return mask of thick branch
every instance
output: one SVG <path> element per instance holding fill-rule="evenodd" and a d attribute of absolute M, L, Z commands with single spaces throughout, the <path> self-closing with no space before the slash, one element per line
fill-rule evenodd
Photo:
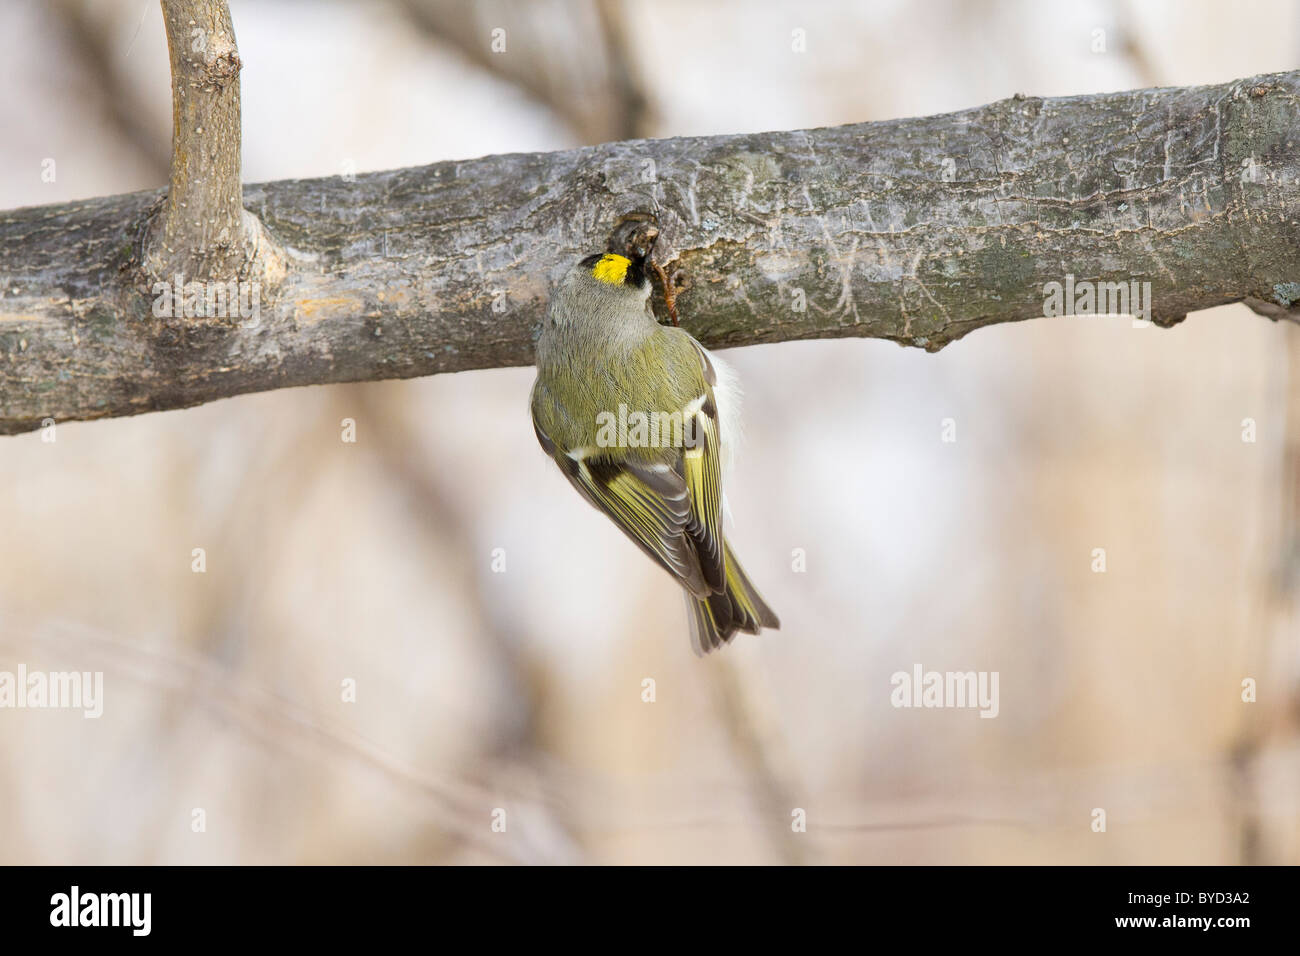
<path fill-rule="evenodd" d="M 1300 296 L 1300 72 L 1198 88 L 1151 90 L 1065 99 L 1016 98 L 956 114 L 807 131 L 618 143 L 556 154 L 510 155 L 360 176 L 248 186 L 243 199 L 287 249 L 287 277 L 246 326 L 160 321 L 132 277 L 139 261 L 142 225 L 158 194 L 140 194 L 0 213 L 0 433 L 36 428 L 43 419 L 95 418 L 191 405 L 231 395 L 286 386 L 401 377 L 531 362 L 533 334 L 554 280 L 582 254 L 600 249 L 615 217 L 632 209 L 656 210 L 662 230 L 659 256 L 683 269 L 692 284 L 678 300 L 683 325 L 712 347 L 837 336 L 872 336 L 935 350 L 980 326 L 1041 316 L 1048 282 L 1149 282 L 1156 323 L 1173 324 L 1190 311 L 1240 300 L 1284 314 Z"/>

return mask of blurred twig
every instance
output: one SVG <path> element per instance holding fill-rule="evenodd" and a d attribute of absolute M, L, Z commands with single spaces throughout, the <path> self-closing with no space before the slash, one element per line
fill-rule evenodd
<path fill-rule="evenodd" d="M 473 3 L 456 0 L 396 0 L 414 24 L 479 67 L 513 84 L 572 130 L 580 144 L 593 144 L 648 135 L 648 102 L 636 79 L 630 50 L 622 33 L 622 10 L 617 0 L 578 2 L 507 0 Z M 580 57 L 558 52 L 582 50 Z"/>
<path fill-rule="evenodd" d="M 357 387 L 340 396 L 338 401 L 364 426 L 368 442 L 377 450 L 382 468 L 406 500 L 419 528 L 429 539 L 430 546 L 443 553 L 472 556 L 477 550 L 471 525 L 452 504 L 437 478 L 421 465 L 418 455 L 412 452 L 421 442 L 415 434 L 402 435 L 394 413 L 371 389 Z M 461 597 L 475 620 L 475 628 L 501 686 L 502 731 L 496 743 L 500 753 L 526 753 L 532 745 L 535 728 L 536 692 L 524 664 L 524 653 L 515 640 L 506 634 L 484 588 L 477 562 L 463 559 L 455 564 L 457 579 L 449 591 Z"/>
<path fill-rule="evenodd" d="M 74 51 L 92 81 L 94 99 L 122 142 L 139 155 L 141 163 L 157 182 L 166 182 L 170 161 L 170 145 L 163 130 L 156 129 L 147 122 L 148 114 L 123 76 L 117 61 L 122 51 L 113 44 L 114 34 L 105 21 L 115 19 L 121 8 L 114 5 L 96 6 L 86 0 L 53 0 L 50 6 Z"/>
<path fill-rule="evenodd" d="M 648 97 L 636 71 L 632 28 L 627 15 L 627 6 L 624 0 L 594 0 L 604 44 L 605 56 L 608 67 L 608 85 L 613 103 L 615 122 L 610 139 L 636 139 L 652 135 L 651 111 Z"/>
<path fill-rule="evenodd" d="M 806 839 L 791 828 L 791 812 L 798 804 L 792 797 L 782 774 L 778 772 L 760 726 L 762 717 L 751 703 L 746 686 L 737 676 L 735 658 L 728 657 L 711 664 L 711 677 L 723 726 L 750 780 L 757 802 L 770 818 L 770 825 L 763 831 L 771 836 L 770 843 L 785 864 L 804 864 L 809 862 Z"/>
<path fill-rule="evenodd" d="M 348 730 L 323 726 L 315 714 L 277 695 L 244 682 L 220 665 L 175 649 L 144 648 L 82 625 L 47 623 L 37 640 L 72 640 L 84 647 L 99 647 L 112 658 L 115 675 L 190 695 L 191 702 L 201 705 L 248 736 L 278 748 L 305 743 L 337 757 L 345 757 L 385 776 L 391 781 L 419 791 L 439 827 L 480 851 L 522 862 L 541 862 L 528 855 L 525 835 L 492 834 L 489 827 L 494 798 L 490 792 L 461 781 L 416 770 L 389 756 L 373 743 Z M 0 631 L 0 645 L 13 643 L 13 638 Z"/>
<path fill-rule="evenodd" d="M 498 733 L 483 740 L 482 752 L 485 761 L 512 765 L 516 771 L 527 768 L 537 776 L 541 791 L 548 789 L 542 777 L 544 769 L 529 760 L 538 747 L 537 732 L 538 689 L 544 681 L 528 667 L 526 649 L 507 633 L 484 586 L 481 561 L 461 560 L 452 565 L 457 579 L 447 590 L 459 597 L 472 616 L 475 645 L 485 651 L 497 680 Z M 396 410 L 385 406 L 373 387 L 357 386 L 339 399 L 365 429 L 368 445 L 377 449 L 384 471 L 410 503 L 410 508 L 431 547 L 443 553 L 471 556 L 478 551 L 472 527 L 448 496 L 435 474 L 412 451 L 420 445 L 419 436 L 402 428 Z M 580 862 L 580 853 L 569 822 L 561 817 L 566 803 L 543 804 L 554 837 L 566 846 L 566 862 Z"/>

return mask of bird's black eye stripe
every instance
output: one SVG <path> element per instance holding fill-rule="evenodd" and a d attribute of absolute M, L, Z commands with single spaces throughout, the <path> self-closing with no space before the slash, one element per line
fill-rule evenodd
<path fill-rule="evenodd" d="M 644 260 L 633 259 L 626 273 L 624 280 L 624 284 L 639 288 L 644 282 L 646 278 Z"/>
<path fill-rule="evenodd" d="M 603 254 L 599 253 L 595 253 L 584 258 L 580 261 L 579 265 L 585 268 L 590 269 L 594 268 L 597 263 L 601 259 Z"/>

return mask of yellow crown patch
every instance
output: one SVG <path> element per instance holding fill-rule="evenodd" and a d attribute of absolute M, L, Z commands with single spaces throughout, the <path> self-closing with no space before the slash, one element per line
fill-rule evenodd
<path fill-rule="evenodd" d="M 607 253 L 594 266 L 592 272 L 593 277 L 602 282 L 618 285 L 624 282 L 631 262 L 628 258 L 617 254 Z"/>

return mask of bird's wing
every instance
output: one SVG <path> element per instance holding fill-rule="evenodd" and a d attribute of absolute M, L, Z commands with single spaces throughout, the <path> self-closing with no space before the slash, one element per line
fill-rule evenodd
<path fill-rule="evenodd" d="M 701 597 L 724 590 L 725 580 L 721 525 L 721 489 L 718 428 L 711 386 L 707 386 L 704 394 L 683 409 L 683 431 L 689 447 L 678 449 L 675 460 L 654 463 L 612 458 L 601 448 L 562 449 L 549 437 L 534 413 L 534 426 L 540 444 L 587 500 L 611 518 L 636 544 L 694 595 Z"/>
<path fill-rule="evenodd" d="M 688 406 L 683 416 L 686 435 L 690 441 L 682 456 L 681 469 L 689 496 L 690 518 L 686 531 L 694 546 L 703 576 L 714 593 L 725 589 L 725 562 L 722 525 L 721 442 L 717 410 L 712 390 L 712 368 L 702 350 L 701 355 L 710 377 L 703 395 Z"/>

